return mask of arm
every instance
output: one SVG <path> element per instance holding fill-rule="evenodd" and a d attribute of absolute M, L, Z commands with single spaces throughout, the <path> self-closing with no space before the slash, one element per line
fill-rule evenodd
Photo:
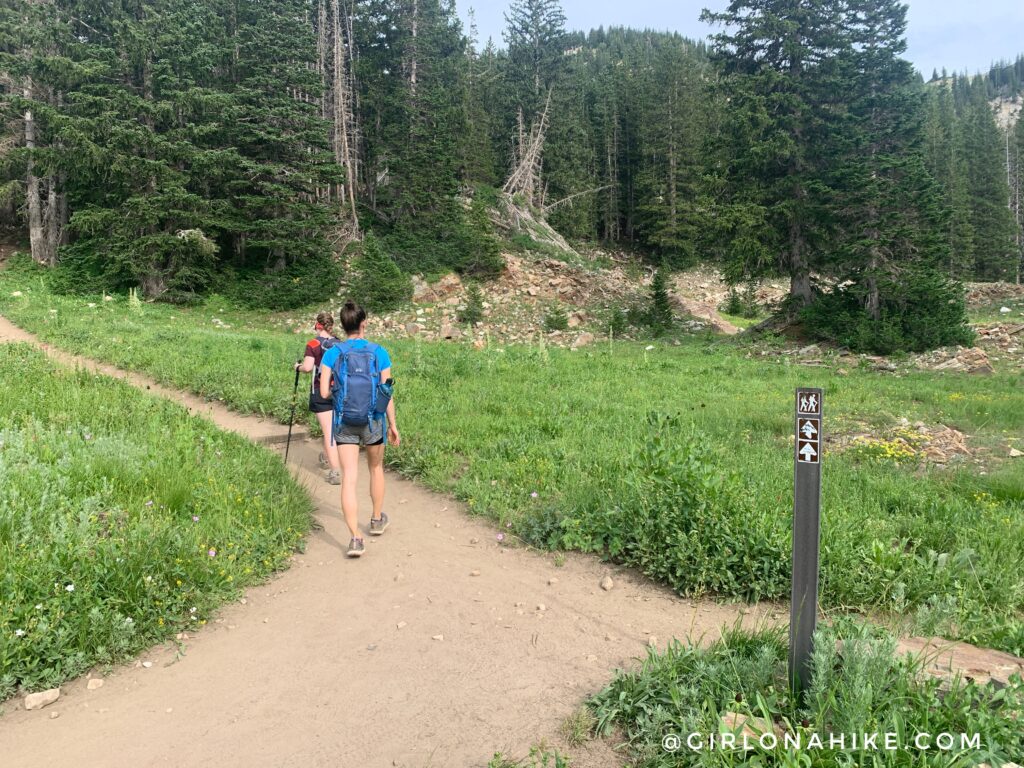
<path fill-rule="evenodd" d="M 312 372 L 315 367 L 314 357 L 307 355 L 303 359 L 302 364 L 297 364 L 296 368 L 302 372 Z"/>
<path fill-rule="evenodd" d="M 395 402 L 393 394 L 392 398 L 387 407 L 386 413 L 387 417 L 389 436 L 389 443 L 397 447 L 401 444 L 401 435 L 397 426 L 395 411 Z M 381 370 L 381 381 L 386 381 L 391 378 L 391 367 Z"/>
<path fill-rule="evenodd" d="M 330 399 L 332 396 L 331 387 L 331 383 L 333 376 L 333 370 L 321 365 L 321 369 L 319 385 L 319 393 L 322 399 Z"/>

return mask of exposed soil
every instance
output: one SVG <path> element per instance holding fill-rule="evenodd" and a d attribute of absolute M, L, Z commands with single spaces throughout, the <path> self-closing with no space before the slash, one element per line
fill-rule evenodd
<path fill-rule="evenodd" d="M 63 685 L 60 699 L 42 710 L 25 711 L 20 698 L 5 702 L 0 723 L 0 751 L 7 765 L 130 766 L 398 766 L 406 768 L 484 766 L 496 750 L 519 758 L 541 739 L 556 746 L 560 725 L 590 695 L 607 683 L 615 670 L 644 655 L 649 643 L 663 647 L 670 637 L 718 638 L 721 627 L 740 621 L 748 625 L 785 619 L 786 611 L 775 606 L 739 607 L 683 599 L 629 572 L 571 552 L 559 568 L 550 555 L 498 545 L 494 527 L 468 515 L 460 505 L 391 474 L 387 506 L 393 522 L 385 536 L 368 539 L 367 556 L 354 562 L 343 557 L 346 540 L 335 488 L 321 481 L 316 465 L 317 445 L 300 434 L 289 455 L 296 473 L 316 502 L 317 529 L 289 570 L 245 594 L 245 603 L 228 604 L 206 628 L 179 643 L 153 649 L 112 672 L 98 690 L 88 690 L 85 678 Z M 49 349 L 54 358 L 124 379 L 177 401 L 225 428 L 283 449 L 284 428 L 160 386 L 149 380 Z M 609 743 L 596 742 L 572 752 L 576 768 L 620 765 Z M 0 317 L 0 341 L 38 342 Z M 610 592 L 598 586 L 607 573 L 616 583 Z"/>

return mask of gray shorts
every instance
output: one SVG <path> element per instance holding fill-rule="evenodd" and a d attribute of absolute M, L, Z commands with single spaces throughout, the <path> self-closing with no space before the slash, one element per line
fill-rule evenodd
<path fill-rule="evenodd" d="M 355 426 L 342 423 L 334 426 L 334 442 L 339 445 L 347 445 L 373 446 L 384 444 L 387 430 L 387 421 L 386 417 L 371 422 L 367 425 Z"/>

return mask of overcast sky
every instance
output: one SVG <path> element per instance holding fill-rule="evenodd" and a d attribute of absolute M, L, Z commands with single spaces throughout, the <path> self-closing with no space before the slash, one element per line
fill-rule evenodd
<path fill-rule="evenodd" d="M 933 69 L 974 72 L 987 69 L 994 60 L 1011 59 L 1024 52 L 1024 0 L 909 0 L 908 57 L 927 78 Z M 562 0 L 569 30 L 588 30 L 601 26 L 625 26 L 675 31 L 692 38 L 704 38 L 710 30 L 698 21 L 702 8 L 723 9 L 728 0 Z M 459 10 L 465 22 L 469 7 L 475 8 L 481 42 L 491 37 L 502 47 L 503 15 L 509 4 L 506 0 L 456 0 Z"/>

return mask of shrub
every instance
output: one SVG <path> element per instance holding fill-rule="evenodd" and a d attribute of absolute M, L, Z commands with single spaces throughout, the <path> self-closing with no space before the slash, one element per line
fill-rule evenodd
<path fill-rule="evenodd" d="M 866 313 L 863 287 L 857 284 L 836 288 L 802 311 L 801 318 L 811 334 L 818 338 L 834 341 L 853 350 L 884 354 L 902 351 L 920 352 L 948 345 L 971 345 L 975 337 L 967 322 L 965 297 L 962 286 L 932 269 L 908 270 L 899 283 L 885 281 L 880 285 L 881 301 L 880 318 L 874 319 Z"/>
<path fill-rule="evenodd" d="M 380 242 L 371 231 L 365 237 L 361 255 L 354 260 L 348 291 L 348 296 L 368 309 L 377 312 L 390 310 L 412 299 L 413 289 L 411 278 L 401 270 L 392 258 L 386 254 Z"/>
<path fill-rule="evenodd" d="M 334 296 L 340 282 L 342 270 L 341 266 L 329 252 L 298 261 L 280 270 L 264 271 L 247 270 L 227 273 L 218 283 L 219 293 L 238 305 L 252 309 L 288 310 L 322 302 Z"/>
<path fill-rule="evenodd" d="M 568 330 L 568 317 L 564 309 L 561 305 L 556 303 L 549 308 L 544 318 L 544 329 L 549 332 L 558 331 L 564 331 Z"/>
<path fill-rule="evenodd" d="M 641 568 L 646 575 L 663 582 L 682 594 L 714 593 L 756 599 L 784 596 L 788 583 L 789 550 L 785 527 L 762 511 L 742 490 L 743 481 L 720 469 L 718 457 L 707 447 L 708 439 L 700 434 L 679 435 L 680 422 L 674 417 L 653 414 L 648 418 L 650 435 L 646 446 L 632 455 L 620 472 L 614 473 L 599 496 L 602 509 L 582 509 L 564 522 L 564 546 L 606 553 L 609 557 Z"/>
<path fill-rule="evenodd" d="M 483 296 L 479 285 L 475 282 L 469 284 L 467 291 L 467 295 L 464 309 L 460 311 L 458 318 L 460 322 L 470 325 L 474 325 L 483 320 Z"/>
<path fill-rule="evenodd" d="M 668 289 L 668 276 L 666 268 L 660 267 L 655 273 L 651 287 L 647 325 L 656 336 L 665 333 L 672 327 L 674 320 L 672 304 Z"/>

